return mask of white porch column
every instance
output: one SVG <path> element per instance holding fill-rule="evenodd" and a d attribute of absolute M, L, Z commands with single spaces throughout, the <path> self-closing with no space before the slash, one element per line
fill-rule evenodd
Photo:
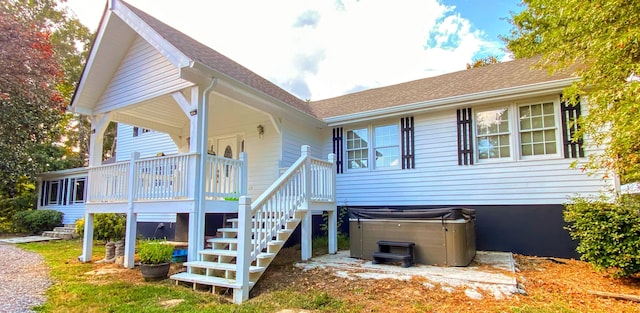
<path fill-rule="evenodd" d="M 137 213 L 134 213 L 135 179 L 136 181 L 135 162 L 140 158 L 140 154 L 137 152 L 133 152 L 130 163 L 128 182 L 129 182 L 128 191 L 128 210 L 126 220 L 125 242 L 124 263 L 124 267 L 129 268 L 134 268 L 134 260 L 137 226 Z"/>
<path fill-rule="evenodd" d="M 102 165 L 102 156 L 104 133 L 111 120 L 111 114 L 103 114 L 99 115 L 91 116 L 91 133 L 90 137 L 89 158 L 89 165 L 90 167 Z"/>
<path fill-rule="evenodd" d="M 310 146 L 304 144 L 301 148 L 301 155 L 305 157 L 304 174 L 305 175 L 304 182 L 304 202 L 303 209 L 305 212 L 301 222 L 301 256 L 302 262 L 310 259 L 312 255 L 312 218 L 310 202 L 311 200 L 311 163 Z"/>
<path fill-rule="evenodd" d="M 204 136 L 203 131 L 205 124 L 202 118 L 204 114 L 203 109 L 203 94 L 201 88 L 195 86 L 191 88 L 191 103 L 192 113 L 190 113 L 190 125 L 189 150 L 192 153 L 196 153 L 195 157 L 191 163 L 190 172 L 194 176 L 189 182 L 190 186 L 193 186 L 194 212 L 189 214 L 188 247 L 188 261 L 196 261 L 198 258 L 198 251 L 204 247 L 203 238 L 200 241 L 199 230 L 200 221 L 204 219 L 201 206 L 202 199 L 201 198 L 202 186 L 203 177 L 202 179 L 203 170 L 201 166 L 202 152 L 200 145 L 200 138 Z"/>
<path fill-rule="evenodd" d="M 94 213 L 87 213 L 85 210 L 84 219 L 84 226 L 83 249 L 83 254 L 79 258 L 80 261 L 85 263 L 91 261 L 92 257 L 93 234 L 94 228 Z"/>
<path fill-rule="evenodd" d="M 205 195 L 204 172 L 206 165 L 206 160 L 208 140 L 208 132 L 209 94 L 215 86 L 217 79 L 212 77 L 210 84 L 204 89 L 197 86 L 192 87 L 191 92 L 191 106 L 196 108 L 194 112 L 190 114 L 190 152 L 196 153 L 196 158 L 194 170 L 194 213 L 190 214 L 189 227 L 189 245 L 188 260 L 193 261 L 197 260 L 197 251 L 204 249 L 205 217 Z"/>

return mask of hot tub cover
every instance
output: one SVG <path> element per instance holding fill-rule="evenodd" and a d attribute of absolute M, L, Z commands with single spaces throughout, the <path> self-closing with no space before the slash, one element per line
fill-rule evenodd
<path fill-rule="evenodd" d="M 394 208 L 349 208 L 350 219 L 413 219 L 428 220 L 432 219 L 437 220 L 456 220 L 460 219 L 469 220 L 475 220 L 475 209 L 454 207 L 452 208 L 425 209 L 406 208 L 402 209 Z"/>

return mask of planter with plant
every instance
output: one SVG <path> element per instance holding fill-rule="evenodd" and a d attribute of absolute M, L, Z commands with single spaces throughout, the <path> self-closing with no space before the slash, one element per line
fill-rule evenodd
<path fill-rule="evenodd" d="M 138 256 L 139 256 L 141 273 L 144 279 L 148 281 L 153 280 L 161 280 L 166 278 L 170 268 L 171 260 L 174 248 L 173 246 L 166 243 L 166 241 L 154 240 L 145 240 L 139 245 Z"/>

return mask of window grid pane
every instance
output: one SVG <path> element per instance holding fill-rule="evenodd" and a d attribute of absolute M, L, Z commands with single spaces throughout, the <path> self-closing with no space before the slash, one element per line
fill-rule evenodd
<path fill-rule="evenodd" d="M 365 128 L 362 129 L 350 130 L 347 131 L 347 163 L 348 169 L 368 168 L 368 130 Z"/>
<path fill-rule="evenodd" d="M 519 110 L 520 128 L 520 143 L 523 156 L 530 156 L 552 154 L 557 154 L 556 141 L 556 131 L 555 112 L 553 103 L 541 103 L 536 104 L 520 106 Z"/>
<path fill-rule="evenodd" d="M 477 142 L 478 155 L 479 159 L 493 159 L 510 157 L 510 139 L 509 124 L 508 109 L 506 108 L 479 112 L 476 114 Z"/>
<path fill-rule="evenodd" d="M 399 130 L 396 124 L 378 126 L 374 128 L 375 160 L 375 168 L 396 167 L 400 165 L 399 146 Z"/>

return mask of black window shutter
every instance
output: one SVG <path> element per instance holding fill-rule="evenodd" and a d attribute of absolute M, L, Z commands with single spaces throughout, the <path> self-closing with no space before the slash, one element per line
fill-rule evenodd
<path fill-rule="evenodd" d="M 458 146 L 458 165 L 473 165 L 473 149 L 472 112 L 471 108 L 466 108 L 462 109 L 457 109 L 457 124 Z"/>
<path fill-rule="evenodd" d="M 575 133 L 580 129 L 577 121 L 581 114 L 581 108 L 579 100 L 574 106 L 563 100 L 561 103 L 562 129 L 564 154 L 564 158 L 573 158 L 584 157 L 583 138 L 574 138 Z"/>
<path fill-rule="evenodd" d="M 414 116 L 409 117 L 401 118 L 401 141 L 402 163 L 402 169 L 415 169 L 415 151 L 414 146 L 415 142 L 414 137 Z"/>
<path fill-rule="evenodd" d="M 338 127 L 333 129 L 333 152 L 336 157 L 336 169 L 338 174 L 343 173 L 343 127 Z"/>

